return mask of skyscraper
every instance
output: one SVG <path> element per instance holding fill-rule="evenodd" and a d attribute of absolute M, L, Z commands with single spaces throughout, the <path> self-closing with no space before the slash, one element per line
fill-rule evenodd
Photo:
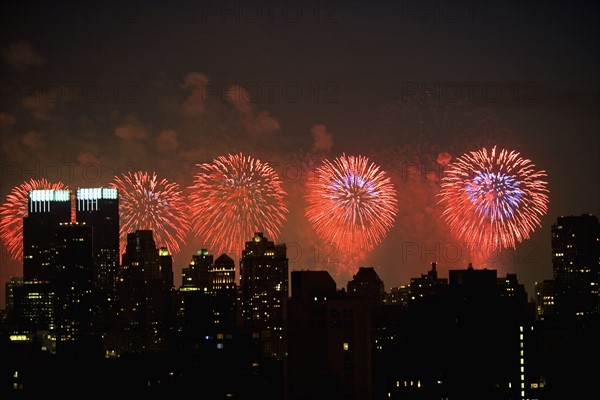
<path fill-rule="evenodd" d="M 34 331 L 53 331 L 55 327 L 55 316 L 54 311 L 55 289 L 53 283 L 55 275 L 54 263 L 56 250 L 56 231 L 60 224 L 71 221 L 71 205 L 70 190 L 33 190 L 29 192 L 28 203 L 28 215 L 23 218 L 23 286 L 15 288 L 15 300 L 16 314 L 22 329 Z"/>
<path fill-rule="evenodd" d="M 192 257 L 187 268 L 182 268 L 182 285 L 184 291 L 197 290 L 208 293 L 210 285 L 210 274 L 209 272 L 213 263 L 213 255 L 209 253 L 207 249 L 198 249 L 196 253 Z"/>
<path fill-rule="evenodd" d="M 210 293 L 213 297 L 213 321 L 217 330 L 231 331 L 236 326 L 236 306 L 237 288 L 235 278 L 235 261 L 226 254 L 221 254 L 214 262 L 210 270 L 210 283 L 211 281 Z"/>
<path fill-rule="evenodd" d="M 69 222 L 60 224 L 55 233 L 55 253 L 54 264 L 55 272 L 53 280 L 56 295 L 55 302 L 55 308 L 57 339 L 57 352 L 63 346 L 82 341 L 83 336 L 87 331 L 91 322 L 92 308 L 94 301 L 92 297 L 93 281 L 92 227 L 84 223 Z"/>
<path fill-rule="evenodd" d="M 596 216 L 585 214 L 578 216 L 565 216 L 557 218 L 557 222 L 552 225 L 552 253 L 553 273 L 555 284 L 555 311 L 559 317 L 567 317 L 599 314 L 600 254 L 600 224 Z"/>
<path fill-rule="evenodd" d="M 76 221 L 85 223 L 93 229 L 94 288 L 97 295 L 97 305 L 102 309 L 112 309 L 116 303 L 118 294 L 117 289 L 118 272 L 120 263 L 119 244 L 119 202 L 117 189 L 111 188 L 79 188 L 76 195 Z"/>
<path fill-rule="evenodd" d="M 327 271 L 291 271 L 292 294 L 289 301 L 288 332 L 288 344 L 286 399 L 291 400 L 330 399 L 372 399 L 371 378 L 372 374 L 371 315 L 368 298 L 348 294 L 337 290 L 335 282 Z"/>
<path fill-rule="evenodd" d="M 52 268 L 54 255 L 55 233 L 56 228 L 62 223 L 71 221 L 71 207 L 70 190 L 34 190 L 29 193 L 28 204 L 28 216 L 23 219 L 23 272 L 24 282 L 49 282 L 52 276 Z"/>
<path fill-rule="evenodd" d="M 554 280 L 550 279 L 546 279 L 541 282 L 535 282 L 536 298 L 536 315 L 539 320 L 543 320 L 547 317 L 554 315 L 555 297 L 554 286 L 555 288 Z"/>
<path fill-rule="evenodd" d="M 128 340 L 129 346 L 126 351 L 136 352 L 164 350 L 166 345 L 166 325 L 168 321 L 167 314 L 170 304 L 165 301 L 165 283 L 169 278 L 164 278 L 161 269 L 159 250 L 156 246 L 152 230 L 135 230 L 137 231 L 128 233 L 126 250 L 122 258 L 122 267 L 120 277 L 120 312 L 124 319 L 126 330 L 130 336 Z"/>
<path fill-rule="evenodd" d="M 285 354 L 284 342 L 284 331 L 287 299 L 288 295 L 288 261 L 285 244 L 276 244 L 264 237 L 262 232 L 256 232 L 252 240 L 246 242 L 240 262 L 240 288 L 242 295 L 242 320 L 245 327 L 251 330 L 254 337 L 260 338 L 263 355 L 281 359 Z"/>

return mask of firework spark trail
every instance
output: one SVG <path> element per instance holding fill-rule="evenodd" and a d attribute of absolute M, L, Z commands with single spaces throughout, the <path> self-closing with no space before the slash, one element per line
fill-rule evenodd
<path fill-rule="evenodd" d="M 185 212 L 186 208 L 185 197 L 178 184 L 158 177 L 156 173 L 151 174 L 143 171 L 137 171 L 133 173 L 129 172 L 116 177 L 110 186 L 117 189 L 119 193 L 119 201 L 121 254 L 125 252 L 127 234 L 136 230 L 152 229 L 153 233 L 158 246 L 166 246 L 172 254 L 178 253 L 190 228 L 189 221 Z"/>
<path fill-rule="evenodd" d="M 498 151 L 495 145 L 489 152 L 486 148 L 463 155 L 450 164 L 442 179 L 439 204 L 444 206 L 443 216 L 452 231 L 459 240 L 464 240 L 472 247 L 476 246 L 485 252 L 501 250 L 503 248 L 515 248 L 517 243 L 528 238 L 536 228 L 541 226 L 540 217 L 546 214 L 548 207 L 548 194 L 545 170 L 536 171 L 534 164 L 529 160 L 521 157 L 519 152 L 503 149 Z"/>
<path fill-rule="evenodd" d="M 60 182 L 53 183 L 43 178 L 41 179 L 32 179 L 14 187 L 6 197 L 6 201 L 0 206 L 0 236 L 13 260 L 22 260 L 23 254 L 23 218 L 28 215 L 27 207 L 29 191 L 45 189 L 68 190 L 67 186 Z"/>
<path fill-rule="evenodd" d="M 347 156 L 343 154 L 332 162 L 326 159 L 315 171 L 313 177 L 307 180 L 306 206 L 305 215 L 319 237 L 327 243 L 333 243 L 340 252 L 370 250 L 380 243 L 392 226 L 398 211 L 395 187 L 386 173 L 364 156 Z"/>
<path fill-rule="evenodd" d="M 282 186 L 282 182 L 276 172 L 266 163 L 254 158 L 240 154 L 221 156 L 208 163 L 197 164 L 199 170 L 196 174 L 188 196 L 193 232 L 212 248 L 215 253 L 226 252 L 240 254 L 245 242 L 251 239 L 257 231 L 263 232 L 271 240 L 277 240 L 288 210 L 284 199 L 287 195 Z"/>

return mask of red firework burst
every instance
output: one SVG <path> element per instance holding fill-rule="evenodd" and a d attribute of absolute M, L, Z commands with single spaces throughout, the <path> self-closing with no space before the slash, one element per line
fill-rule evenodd
<path fill-rule="evenodd" d="M 462 155 L 449 165 L 441 182 L 440 198 L 439 203 L 444 206 L 443 216 L 455 236 L 460 240 L 465 240 L 470 247 L 477 247 L 484 252 L 495 251 L 505 248 L 515 248 L 516 243 L 529 238 L 530 233 L 541 226 L 540 217 L 546 214 L 548 207 L 547 182 L 543 179 L 546 175 L 545 171 L 538 171 L 530 160 L 521 157 L 519 152 L 503 149 L 498 151 L 495 146 L 489 151 L 485 148 Z"/>
<path fill-rule="evenodd" d="M 127 234 L 136 230 L 142 230 L 149 229 L 153 231 L 157 246 L 166 246 L 172 254 L 180 252 L 180 246 L 184 241 L 190 227 L 188 219 L 185 211 L 186 207 L 184 196 L 178 184 L 158 177 L 156 173 L 150 173 L 138 171 L 133 173 L 129 172 L 115 178 L 110 187 L 116 188 L 119 193 L 120 235 L 121 239 L 121 254 L 124 254 L 127 238 Z"/>
<path fill-rule="evenodd" d="M 386 173 L 364 156 L 348 156 L 344 154 L 333 161 L 326 160 L 314 171 L 314 176 L 307 181 L 306 206 L 305 213 L 309 222 L 322 240 L 333 245 L 342 252 L 351 251 L 370 251 L 381 241 L 392 227 L 398 211 L 395 187 Z"/>
<path fill-rule="evenodd" d="M 286 195 L 279 177 L 269 164 L 240 153 L 235 155 L 221 156 L 208 163 L 197 164 L 200 170 L 195 174 L 188 198 L 193 231 L 199 237 L 216 253 L 226 252 L 240 254 L 244 243 L 254 236 L 255 232 L 262 232 L 273 241 L 277 239 L 288 210 L 284 200 Z"/>
<path fill-rule="evenodd" d="M 43 178 L 41 179 L 32 179 L 14 187 L 6 197 L 6 201 L 0 206 L 0 236 L 13 260 L 22 260 L 23 252 L 23 218 L 28 215 L 27 207 L 29 191 L 47 189 L 68 190 L 67 186 L 60 182 L 53 183 Z"/>

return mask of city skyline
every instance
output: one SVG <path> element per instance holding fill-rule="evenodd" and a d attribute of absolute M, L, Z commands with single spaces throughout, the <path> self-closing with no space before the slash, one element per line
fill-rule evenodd
<path fill-rule="evenodd" d="M 22 278 L 27 275 L 37 280 L 47 280 L 47 272 L 43 272 L 39 265 L 50 263 L 36 260 L 33 267 L 29 248 L 39 251 L 39 240 L 46 241 L 45 237 L 52 234 L 44 225 L 48 217 L 35 216 L 54 215 L 52 223 L 69 226 L 89 227 L 94 240 L 94 270 L 103 290 L 110 297 L 116 283 L 123 256 L 127 255 L 126 250 L 115 260 L 114 248 L 125 248 L 130 239 L 141 232 L 147 232 L 152 238 L 157 255 L 167 255 L 172 258 L 173 254 L 164 241 L 160 243 L 160 233 L 150 228 L 137 228 L 126 233 L 126 243 L 116 243 L 124 236 L 118 228 L 119 214 L 119 189 L 98 187 L 78 188 L 75 197 L 69 189 L 35 189 L 28 192 L 26 208 L 28 217 L 24 219 L 24 224 L 29 234 L 23 233 L 24 247 L 25 254 L 22 274 L 10 278 Z M 596 241 L 598 217 L 591 214 L 558 216 L 552 225 L 553 267 L 553 274 L 561 276 L 568 267 L 568 261 L 586 265 L 595 262 L 592 253 L 583 256 L 578 251 L 566 249 L 577 248 L 582 238 L 584 247 L 593 247 Z M 182 267 L 182 278 L 180 282 L 171 282 L 174 288 L 184 288 L 189 280 L 200 286 L 199 282 L 208 279 L 208 274 L 203 278 L 194 275 L 199 265 L 212 265 L 214 259 L 221 260 L 230 260 L 235 268 L 230 272 L 240 274 L 240 266 L 236 262 L 235 255 L 226 251 L 215 251 L 223 246 L 210 247 L 205 245 L 189 255 L 189 268 Z M 256 230 L 242 242 L 246 244 L 237 261 L 242 261 L 248 251 L 248 243 L 255 244 L 264 238 L 274 249 L 281 248 L 280 252 L 286 253 L 287 243 L 268 240 L 260 230 Z M 383 286 L 382 290 L 387 294 L 389 289 L 409 284 L 418 277 L 416 275 L 405 282 L 394 282 L 398 285 Z M 479 268 L 472 260 L 467 260 L 467 264 L 457 269 L 489 269 L 485 267 Z M 350 276 L 366 268 L 375 271 L 373 266 L 362 265 L 350 272 Z M 433 259 L 430 263 L 436 280 L 439 262 Z M 290 276 L 292 271 L 327 271 L 317 268 L 290 269 Z M 559 250 L 568 253 L 567 261 L 560 261 L 564 253 L 557 254 Z M 596 282 L 594 276 L 586 276 L 586 281 Z M 577 241 L 571 238 L 572 233 L 574 238 L 577 232 Z M 535 299 L 532 293 L 527 300 Z M 192 275 L 186 280 L 186 272 Z M 31 240 L 36 237 L 32 248 Z"/>
<path fill-rule="evenodd" d="M 355 399 L 455 397 L 462 398 L 532 399 L 588 393 L 594 381 L 588 365 L 597 356 L 600 307 L 600 223 L 596 215 L 561 217 L 552 226 L 553 281 L 544 280 L 532 302 L 516 273 L 501 274 L 496 269 L 472 268 L 448 269 L 448 279 L 439 277 L 435 261 L 427 272 L 388 292 L 374 267 L 360 267 L 340 289 L 327 270 L 290 270 L 286 243 L 275 243 L 259 231 L 246 240 L 240 261 L 238 286 L 234 260 L 224 254 L 216 258 L 206 249 L 199 249 L 182 272 L 184 285 L 176 285 L 173 279 L 173 259 L 167 247 L 159 245 L 152 230 L 140 229 L 127 233 L 126 247 L 119 264 L 118 190 L 110 188 L 80 188 L 73 199 L 67 189 L 29 190 L 23 237 L 24 267 L 22 279 L 12 278 L 6 286 L 8 307 L 0 313 L 1 358 L 0 390 L 28 396 L 38 393 L 99 393 L 117 387 L 123 392 L 157 391 L 186 392 L 186 388 L 204 381 L 203 393 L 217 398 L 248 397 L 303 399 L 346 397 Z M 64 386 L 57 373 L 78 378 Z M 115 370 L 128 367 L 137 372 L 115 376 Z M 74 199 L 76 216 L 87 221 L 72 221 Z"/>
<path fill-rule="evenodd" d="M 3 5 L 1 50 L 0 155 L 0 195 L 3 203 L 13 187 L 31 178 L 60 181 L 71 188 L 109 186 L 116 175 L 141 170 L 179 184 L 183 190 L 192 184 L 197 163 L 208 163 L 220 156 L 242 152 L 270 164 L 282 180 L 290 209 L 277 241 L 287 243 L 291 269 L 329 269 L 339 286 L 350 278 L 355 269 L 327 266 L 337 250 L 317 238 L 304 213 L 304 194 L 307 172 L 326 159 L 332 160 L 341 155 L 365 155 L 389 174 L 396 189 L 399 209 L 390 231 L 373 250 L 357 257 L 352 266 L 374 266 L 389 290 L 426 270 L 432 260 L 437 262 L 440 274 L 469 263 L 466 246 L 451 234 L 436 201 L 443 164 L 467 152 L 496 146 L 518 151 L 548 173 L 549 204 L 538 228 L 513 251 L 504 251 L 496 262 L 473 266 L 498 269 L 503 275 L 515 272 L 532 296 L 535 283 L 552 277 L 551 226 L 559 216 L 588 214 L 600 215 L 600 143 L 598 137 L 598 55 L 595 47 L 598 28 L 593 19 L 595 6 L 582 3 L 567 7 L 506 2 L 434 4 L 431 9 L 418 2 L 361 2 L 259 3 L 229 2 L 227 7 L 210 2 L 143 3 L 95 2 L 51 3 L 28 1 Z M 196 250 L 209 245 L 190 233 L 173 262 L 176 283 Z M 0 284 L 21 273 L 22 263 L 12 260 L 4 242 L 0 262 Z"/>

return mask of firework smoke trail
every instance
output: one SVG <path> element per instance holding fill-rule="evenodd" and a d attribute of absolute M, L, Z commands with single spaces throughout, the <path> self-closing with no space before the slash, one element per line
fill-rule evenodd
<path fill-rule="evenodd" d="M 398 209 L 395 189 L 386 173 L 364 156 L 347 156 L 343 154 L 332 162 L 326 159 L 314 172 L 314 176 L 307 180 L 306 204 L 305 215 L 321 240 L 328 244 L 333 244 L 341 253 L 370 251 L 382 240 L 393 225 Z"/>
<path fill-rule="evenodd" d="M 463 240 L 471 247 L 476 247 L 485 252 L 498 251 L 504 248 L 515 248 L 517 243 L 529 238 L 530 233 L 541 226 L 540 217 L 546 214 L 548 207 L 548 197 L 547 182 L 543 179 L 546 175 L 545 170 L 538 171 L 530 160 L 522 158 L 518 152 L 504 149 L 498 151 L 495 146 L 489 151 L 485 148 L 462 155 L 449 165 L 441 182 L 440 198 L 439 203 L 444 206 L 443 216 L 453 233 L 459 240 Z"/>
<path fill-rule="evenodd" d="M 13 260 L 22 260 L 23 252 L 23 218 L 28 215 L 27 207 L 29 191 L 34 190 L 50 189 L 61 190 L 68 190 L 67 186 L 60 182 L 53 183 L 43 178 L 41 179 L 32 179 L 14 187 L 6 197 L 6 201 L 0 206 L 0 236 Z"/>
<path fill-rule="evenodd" d="M 125 252 L 127 234 L 136 230 L 151 229 L 158 246 L 166 246 L 172 254 L 178 253 L 190 228 L 189 222 L 185 211 L 186 207 L 185 198 L 178 184 L 164 179 L 159 179 L 156 173 L 149 174 L 143 171 L 138 171 L 133 173 L 129 172 L 116 177 L 110 186 L 117 189 L 119 193 L 119 201 L 121 254 Z"/>
<path fill-rule="evenodd" d="M 196 174 L 188 196 L 193 232 L 205 242 L 216 253 L 227 252 L 231 254 L 240 255 L 245 242 L 251 239 L 257 231 L 263 232 L 270 240 L 277 240 L 288 210 L 285 200 L 286 194 L 279 177 L 270 165 L 252 157 L 239 153 L 234 155 L 221 156 L 208 163 L 197 164 L 199 170 Z"/>

